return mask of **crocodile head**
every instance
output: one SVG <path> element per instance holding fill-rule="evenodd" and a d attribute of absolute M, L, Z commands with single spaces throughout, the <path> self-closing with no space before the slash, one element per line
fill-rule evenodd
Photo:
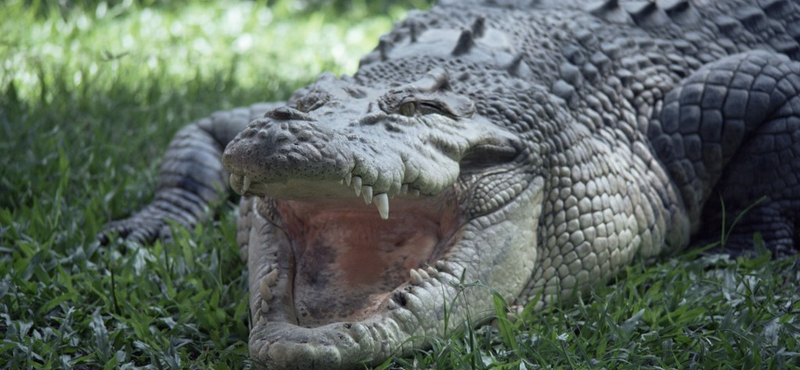
<path fill-rule="evenodd" d="M 254 121 L 227 146 L 222 159 L 234 190 L 253 201 L 244 203 L 251 231 L 244 241 L 250 272 L 251 302 L 254 326 L 251 332 L 250 347 L 253 357 L 281 368 L 338 368 L 373 362 L 405 353 L 424 342 L 425 335 L 443 335 L 449 324 L 446 318 L 487 315 L 492 309 L 489 289 L 462 283 L 478 282 L 497 289 L 508 299 L 518 295 L 532 269 L 538 208 L 541 182 L 512 180 L 518 173 L 519 161 L 527 155 L 517 135 L 481 117 L 469 96 L 454 92 L 447 71 L 435 68 L 408 84 L 380 89 L 359 84 L 355 79 L 323 75 L 315 84 L 295 94 L 286 106 L 267 112 L 263 118 Z"/>

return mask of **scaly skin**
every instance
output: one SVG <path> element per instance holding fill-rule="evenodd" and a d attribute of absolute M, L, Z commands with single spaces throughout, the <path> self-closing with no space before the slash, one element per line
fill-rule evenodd
<path fill-rule="evenodd" d="M 414 13 L 381 40 L 353 77 L 324 75 L 286 101 L 217 115 L 181 130 L 166 154 L 155 203 L 129 219 L 112 223 L 109 230 L 142 241 L 168 236 L 166 218 L 190 227 L 205 215 L 203 208 L 217 196 L 213 191 L 229 175 L 231 188 L 241 195 L 238 241 L 249 269 L 253 323 L 249 347 L 256 362 L 280 369 L 349 369 L 407 354 L 465 320 L 493 315 L 491 288 L 520 306 L 541 294 L 540 306 L 587 292 L 592 285 L 606 282 L 634 259 L 651 260 L 663 253 L 717 238 L 723 221 L 722 202 L 729 221 L 756 202 L 725 241 L 725 248 L 744 253 L 755 231 L 761 232 L 768 248 L 776 254 L 794 253 L 800 192 L 796 175 L 800 167 L 800 2 L 776 0 L 752 4 L 742 1 L 599 2 L 590 6 L 570 1 L 534 1 L 523 6 L 510 1 L 464 2 L 452 0 L 440 4 L 427 13 Z"/>

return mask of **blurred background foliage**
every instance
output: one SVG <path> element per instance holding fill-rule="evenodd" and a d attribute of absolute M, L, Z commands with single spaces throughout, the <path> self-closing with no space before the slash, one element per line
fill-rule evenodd
<path fill-rule="evenodd" d="M 308 13 L 324 10 L 333 10 L 340 13 L 345 13 L 354 9 L 361 9 L 371 14 L 388 13 L 392 8 L 415 9 L 424 9 L 433 4 L 434 0 L 376 0 L 372 1 L 366 0 L 292 0 L 290 6 L 296 10 Z M 73 9 L 80 9 L 84 10 L 96 8 L 101 3 L 105 3 L 109 8 L 132 2 L 127 0 L 112 0 L 108 1 L 88 0 L 52 0 L 50 5 L 40 0 L 24 0 L 25 5 L 35 10 L 36 16 L 45 18 L 53 16 L 55 10 L 63 16 Z M 133 1 L 139 8 L 162 8 L 179 9 L 184 6 L 183 1 L 169 0 L 135 0 Z M 272 8 L 287 2 L 279 0 L 266 0 L 264 1 L 255 1 Z"/>

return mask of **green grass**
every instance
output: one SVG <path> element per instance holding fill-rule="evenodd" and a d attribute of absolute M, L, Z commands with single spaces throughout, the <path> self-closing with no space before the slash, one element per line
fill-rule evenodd
<path fill-rule="evenodd" d="M 639 264 L 630 266 L 614 285 L 598 288 L 590 297 L 575 304 L 549 308 L 537 313 L 528 307 L 519 314 L 498 317 L 494 324 L 435 342 L 433 350 L 420 353 L 412 359 L 394 359 L 406 368 L 457 369 L 773 369 L 797 369 L 800 364 L 800 328 L 798 324 L 800 272 L 792 259 L 772 260 L 766 255 L 758 258 L 733 260 L 724 256 L 704 256 L 687 254 L 650 267 Z M 503 312 L 507 305 L 496 300 L 497 307 Z"/>
<path fill-rule="evenodd" d="M 150 201 L 160 157 L 172 134 L 182 125 L 220 109 L 283 98 L 324 70 L 352 74 L 360 56 L 376 45 L 377 39 L 409 5 L 426 6 L 424 1 L 402 3 L 350 1 L 271 2 L 270 8 L 261 3 L 193 0 L 187 3 L 148 0 L 99 2 L 85 1 L 6 1 L 0 5 L 0 340 L 0 369 L 135 369 L 237 369 L 251 367 L 247 354 L 248 315 L 246 274 L 235 247 L 233 206 L 228 203 L 216 205 L 220 215 L 191 232 L 181 229 L 173 242 L 143 247 L 127 243 L 99 246 L 93 238 L 105 222 L 128 215 Z M 515 322 L 500 318 L 495 325 L 437 340 L 432 350 L 388 363 L 382 368 L 486 369 L 581 368 L 798 368 L 799 352 L 800 273 L 790 260 L 734 260 L 686 255 L 649 267 L 634 264 L 616 284 L 597 290 L 589 301 L 539 312 L 524 311 Z"/>

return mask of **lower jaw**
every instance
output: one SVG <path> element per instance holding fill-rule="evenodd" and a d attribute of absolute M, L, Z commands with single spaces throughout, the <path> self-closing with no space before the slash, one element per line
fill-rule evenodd
<path fill-rule="evenodd" d="M 257 243 L 248 246 L 248 265 L 250 273 L 250 298 L 253 321 L 249 342 L 250 354 L 257 368 L 296 369 L 346 369 L 363 368 L 365 364 L 376 366 L 389 357 L 409 355 L 413 349 L 423 346 L 425 335 L 438 333 L 433 317 L 445 308 L 430 304 L 434 302 L 450 302 L 456 295 L 455 283 L 462 274 L 451 271 L 448 264 L 435 263 L 435 268 L 415 269 L 416 281 L 413 277 L 406 283 L 401 283 L 385 292 L 374 304 L 361 306 L 350 318 L 333 318 L 327 323 L 302 324 L 295 307 L 292 273 L 293 267 L 287 235 L 280 229 L 262 218 L 254 218 L 253 230 L 260 231 Z"/>

